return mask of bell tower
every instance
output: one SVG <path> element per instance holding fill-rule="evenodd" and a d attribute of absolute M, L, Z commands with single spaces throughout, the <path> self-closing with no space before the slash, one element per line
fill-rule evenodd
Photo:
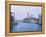
<path fill-rule="evenodd" d="M 29 17 L 29 12 L 27 12 L 27 17 Z"/>

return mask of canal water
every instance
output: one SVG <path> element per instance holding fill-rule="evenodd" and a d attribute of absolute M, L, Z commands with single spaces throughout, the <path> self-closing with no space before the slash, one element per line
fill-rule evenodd
<path fill-rule="evenodd" d="M 42 26 L 38 24 L 30 23 L 20 23 L 16 25 L 13 25 L 13 27 L 11 31 L 12 32 L 41 32 L 42 30 Z"/>

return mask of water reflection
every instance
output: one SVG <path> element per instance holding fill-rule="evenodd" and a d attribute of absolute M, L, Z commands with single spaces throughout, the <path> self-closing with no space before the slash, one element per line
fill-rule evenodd
<path fill-rule="evenodd" d="M 30 23 L 19 23 L 19 24 L 14 26 L 13 24 L 13 30 L 12 28 L 11 32 L 26 32 L 30 31 L 31 32 L 36 32 L 34 31 L 38 32 L 42 30 L 42 26 L 38 24 Z"/>

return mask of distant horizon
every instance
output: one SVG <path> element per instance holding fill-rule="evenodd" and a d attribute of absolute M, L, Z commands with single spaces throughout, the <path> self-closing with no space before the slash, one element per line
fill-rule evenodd
<path fill-rule="evenodd" d="M 15 15 L 14 16 L 16 20 L 23 20 L 27 15 L 28 12 L 30 17 L 32 15 L 34 15 L 32 16 L 38 18 L 38 15 L 41 14 L 41 7 L 29 6 L 21 6 L 11 5 L 11 13 L 12 11 Z"/>

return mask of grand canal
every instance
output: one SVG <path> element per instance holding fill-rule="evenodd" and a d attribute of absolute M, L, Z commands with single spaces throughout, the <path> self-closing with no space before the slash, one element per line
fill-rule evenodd
<path fill-rule="evenodd" d="M 11 32 L 36 32 L 34 31 L 38 32 L 42 31 L 42 26 L 38 24 L 30 23 L 20 23 L 16 25 L 13 25 L 13 29 L 12 27 Z"/>

